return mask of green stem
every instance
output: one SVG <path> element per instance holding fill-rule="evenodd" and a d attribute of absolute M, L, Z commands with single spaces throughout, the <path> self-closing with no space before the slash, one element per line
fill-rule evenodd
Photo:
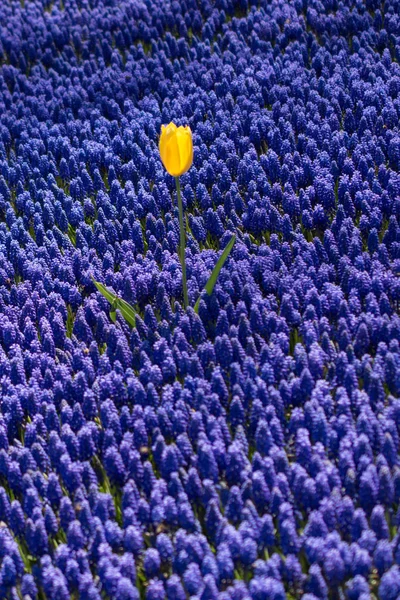
<path fill-rule="evenodd" d="M 184 305 L 186 309 L 188 306 L 188 297 L 187 282 L 186 273 L 185 250 L 185 244 L 186 240 L 183 216 L 183 210 L 181 192 L 180 186 L 179 177 L 175 177 L 177 193 L 179 213 L 180 237 L 180 257 L 182 269 L 182 283 L 183 287 Z"/>

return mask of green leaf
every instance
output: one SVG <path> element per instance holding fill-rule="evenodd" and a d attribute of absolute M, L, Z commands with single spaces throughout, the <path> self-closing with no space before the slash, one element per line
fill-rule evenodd
<path fill-rule="evenodd" d="M 97 289 L 110 303 L 112 307 L 112 311 L 110 311 L 110 318 L 114 323 L 116 319 L 116 310 L 118 309 L 127 322 L 133 327 L 137 326 L 136 325 L 136 311 L 129 303 L 122 299 L 112 292 L 105 286 L 92 278 L 93 282 Z"/>
<path fill-rule="evenodd" d="M 75 316 L 71 306 L 67 304 L 67 314 L 66 329 L 66 333 L 67 337 L 71 338 L 73 331 L 74 322 Z"/>
<path fill-rule="evenodd" d="M 76 246 L 76 232 L 73 226 L 69 223 L 68 224 L 68 235 L 73 245 Z"/>
<path fill-rule="evenodd" d="M 112 304 L 114 303 L 117 298 L 117 296 L 108 290 L 104 285 L 99 282 L 98 282 L 92 277 L 93 282 L 99 292 Z"/>
<path fill-rule="evenodd" d="M 215 285 L 220 272 L 230 253 L 233 247 L 236 240 L 236 236 L 234 233 L 221 255 L 210 276 L 204 288 L 208 295 L 211 295 Z M 194 311 L 198 313 L 200 301 L 200 296 L 195 304 Z"/>
<path fill-rule="evenodd" d="M 137 326 L 136 325 L 136 316 L 137 312 L 135 310 L 129 303 L 122 299 L 121 298 L 117 298 L 117 306 L 116 306 L 124 317 L 127 322 L 133 327 Z"/>

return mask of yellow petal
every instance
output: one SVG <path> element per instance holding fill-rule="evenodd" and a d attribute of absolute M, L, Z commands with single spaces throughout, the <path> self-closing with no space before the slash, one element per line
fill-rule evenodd
<path fill-rule="evenodd" d="M 173 176 L 175 171 L 179 171 L 179 156 L 175 136 L 177 126 L 172 122 L 166 126 L 162 125 L 159 146 L 160 156 L 166 170 Z"/>
<path fill-rule="evenodd" d="M 173 135 L 176 131 L 177 130 L 177 126 L 172 122 L 170 122 L 165 128 L 166 133 L 169 137 L 169 135 Z"/>
<path fill-rule="evenodd" d="M 190 167 L 192 163 L 193 159 L 193 147 L 192 140 L 191 131 L 189 127 L 181 127 L 177 129 L 176 134 L 180 157 L 180 175 L 186 172 Z"/>
<path fill-rule="evenodd" d="M 163 124 L 161 128 L 161 133 L 159 141 L 159 150 L 161 159 L 165 167 L 166 147 L 166 143 L 167 139 L 166 128 Z"/>
<path fill-rule="evenodd" d="M 180 173 L 180 160 L 179 149 L 176 136 L 174 135 L 167 140 L 166 149 L 166 157 L 165 166 L 170 175 L 174 176 L 178 176 Z"/>

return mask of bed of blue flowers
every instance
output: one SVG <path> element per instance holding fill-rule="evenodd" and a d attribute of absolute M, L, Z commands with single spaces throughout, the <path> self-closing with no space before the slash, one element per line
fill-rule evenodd
<path fill-rule="evenodd" d="M 398 600 L 400 596 L 400 398 L 400 0 L 2 0 L 0 7 L 0 599 L 18 600 Z M 162 166 L 158 146 L 161 124 L 189 125 L 193 133 L 194 162 L 180 178 L 186 229 L 187 309 L 184 302 L 179 244 L 180 228 L 175 181 Z M 95 280 L 134 307 L 133 324 L 97 290 Z M 203 288 L 233 234 L 237 239 L 210 295 Z"/>

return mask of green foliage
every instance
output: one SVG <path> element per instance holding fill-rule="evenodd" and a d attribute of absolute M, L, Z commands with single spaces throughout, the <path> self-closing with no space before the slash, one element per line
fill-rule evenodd
<path fill-rule="evenodd" d="M 136 327 L 136 315 L 138 314 L 134 307 L 124 300 L 120 298 L 105 286 L 92 278 L 94 284 L 99 292 L 108 300 L 111 305 L 111 309 L 109 313 L 111 321 L 116 322 L 116 310 L 120 311 L 122 315 L 131 327 Z M 209 278 L 204 288 L 208 295 L 212 294 L 214 288 L 220 272 L 228 257 L 233 247 L 236 240 L 236 236 L 234 233 L 222 253 Z M 194 308 L 195 312 L 198 313 L 200 298 L 199 296 Z"/>
<path fill-rule="evenodd" d="M 222 253 L 209 278 L 204 288 L 208 295 L 211 295 L 213 291 L 215 285 L 220 272 L 230 253 L 233 247 L 236 240 L 236 236 L 237 235 L 233 234 L 229 242 Z M 194 310 L 197 314 L 199 308 L 200 300 L 200 296 L 195 305 Z"/>
<path fill-rule="evenodd" d="M 110 312 L 110 317 L 113 322 L 117 321 L 116 320 L 116 310 L 120 311 L 122 315 L 131 327 L 136 327 L 136 317 L 137 311 L 129 303 L 122 299 L 112 292 L 104 285 L 96 281 L 92 278 L 95 286 L 100 293 L 111 303 L 112 309 Z"/>
<path fill-rule="evenodd" d="M 76 247 L 76 231 L 74 227 L 69 223 L 68 224 L 68 235 L 74 247 Z"/>
<path fill-rule="evenodd" d="M 67 337 L 71 338 L 72 337 L 75 315 L 73 309 L 68 303 L 67 308 L 67 312 L 66 329 L 66 333 Z"/>

